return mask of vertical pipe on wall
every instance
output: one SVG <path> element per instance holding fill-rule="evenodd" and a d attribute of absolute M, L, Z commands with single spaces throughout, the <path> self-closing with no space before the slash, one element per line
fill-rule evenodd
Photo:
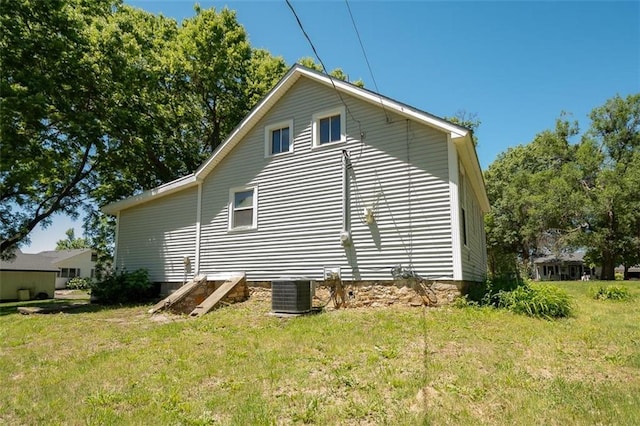
<path fill-rule="evenodd" d="M 351 241 L 350 228 L 350 218 L 349 205 L 350 201 L 349 192 L 349 172 L 352 166 L 350 160 L 348 150 L 343 150 L 342 153 L 342 193 L 343 202 L 342 209 L 342 230 L 340 234 L 342 246 L 349 245 Z"/>

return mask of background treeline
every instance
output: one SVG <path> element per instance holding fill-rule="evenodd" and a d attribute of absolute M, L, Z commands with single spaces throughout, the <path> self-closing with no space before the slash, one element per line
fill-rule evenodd
<path fill-rule="evenodd" d="M 526 272 L 534 256 L 586 249 L 586 263 L 603 267 L 601 279 L 614 280 L 614 267 L 624 264 L 626 274 L 629 267 L 640 264 L 640 93 L 625 97 L 616 96 L 590 113 L 590 127 L 581 136 L 576 123 L 568 120 L 565 114 L 556 121 L 555 128 L 541 132 L 530 143 L 510 148 L 499 156 L 484 173 L 485 180 L 492 209 L 485 219 L 487 235 L 490 274 L 495 276 L 515 272 Z"/>

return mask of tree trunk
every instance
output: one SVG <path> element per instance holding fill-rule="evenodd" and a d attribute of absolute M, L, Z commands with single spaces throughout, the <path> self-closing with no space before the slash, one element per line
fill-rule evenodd
<path fill-rule="evenodd" d="M 615 280 L 615 263 L 613 254 L 609 252 L 604 252 L 603 254 L 601 280 Z"/>

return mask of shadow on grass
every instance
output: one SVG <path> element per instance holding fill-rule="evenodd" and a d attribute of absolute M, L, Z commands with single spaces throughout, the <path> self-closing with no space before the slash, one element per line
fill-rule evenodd
<path fill-rule="evenodd" d="M 74 314 L 99 312 L 105 310 L 112 310 L 124 307 L 129 307 L 129 305 L 105 305 L 93 303 L 86 301 L 74 299 L 48 299 L 46 300 L 37 300 L 17 302 L 0 303 L 0 317 L 13 314 L 22 314 L 17 308 L 28 308 L 33 311 L 28 314 L 33 314 L 42 315 L 60 313 Z"/>

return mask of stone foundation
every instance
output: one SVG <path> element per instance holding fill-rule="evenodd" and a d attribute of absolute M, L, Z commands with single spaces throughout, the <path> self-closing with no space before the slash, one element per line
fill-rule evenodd
<path fill-rule="evenodd" d="M 442 306 L 450 304 L 455 298 L 465 294 L 473 283 L 460 281 L 444 281 L 434 282 L 431 286 L 433 293 L 431 298 L 426 297 L 420 287 L 410 280 L 400 280 L 396 281 L 374 281 L 370 282 L 364 281 L 353 282 L 343 281 L 345 304 L 345 308 L 396 306 L 421 306 L 425 305 L 436 306 Z M 314 307 L 326 306 L 333 307 L 333 303 L 330 299 L 331 282 L 317 281 L 315 295 L 313 303 Z M 270 292 L 270 282 L 250 282 L 252 298 L 265 299 Z"/>
<path fill-rule="evenodd" d="M 170 311 L 177 314 L 184 314 L 189 315 L 193 310 L 197 306 L 218 289 L 225 281 L 222 280 L 218 281 L 204 281 L 195 288 L 182 299 L 176 302 L 168 308 Z M 245 280 L 241 280 L 220 302 L 222 304 L 231 304 L 241 302 L 247 300 L 250 294 L 248 285 Z"/>

